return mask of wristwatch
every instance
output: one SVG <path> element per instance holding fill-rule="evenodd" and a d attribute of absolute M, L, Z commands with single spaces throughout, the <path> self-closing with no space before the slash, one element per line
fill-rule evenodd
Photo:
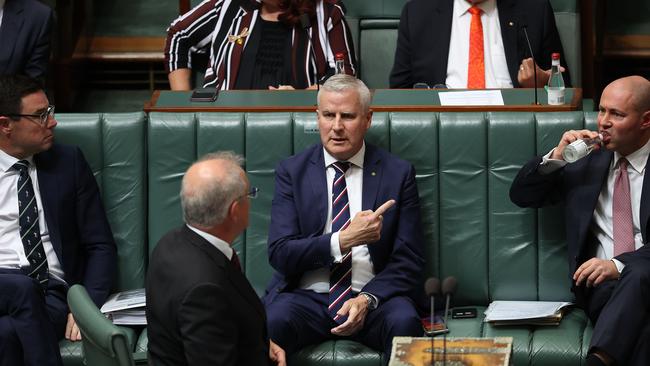
<path fill-rule="evenodd" d="M 368 308 L 369 310 L 373 310 L 377 308 L 378 304 L 377 303 L 377 299 L 373 296 L 368 293 L 364 292 L 361 292 L 360 295 L 363 295 L 366 299 L 368 304 Z"/>

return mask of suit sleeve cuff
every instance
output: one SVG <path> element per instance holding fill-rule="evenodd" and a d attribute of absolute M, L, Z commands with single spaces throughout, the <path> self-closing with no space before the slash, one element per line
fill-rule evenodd
<path fill-rule="evenodd" d="M 341 252 L 339 238 L 339 232 L 336 232 L 331 235 L 330 240 L 330 252 L 334 262 L 339 263 L 342 261 L 343 256 Z"/>

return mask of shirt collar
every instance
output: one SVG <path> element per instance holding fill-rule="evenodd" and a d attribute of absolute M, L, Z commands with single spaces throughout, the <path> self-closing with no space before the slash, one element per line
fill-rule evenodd
<path fill-rule="evenodd" d="M 200 230 L 188 224 L 185 224 L 188 228 L 196 233 L 207 241 L 215 247 L 220 251 L 229 259 L 230 261 L 233 255 L 233 250 L 229 244 L 215 236 Z"/>
<path fill-rule="evenodd" d="M 30 163 L 30 167 L 34 166 L 33 161 L 33 156 L 30 156 L 24 159 L 18 159 L 8 154 L 1 149 L 0 150 L 0 170 L 5 173 L 6 173 L 11 170 L 13 165 L 20 160 L 26 160 Z"/>
<path fill-rule="evenodd" d="M 360 150 L 353 156 L 349 159 L 347 161 L 351 163 L 351 164 L 360 168 L 363 168 L 365 153 L 365 141 L 364 141 Z M 334 163 L 338 161 L 338 160 L 328 153 L 326 149 L 323 146 L 324 158 L 325 168 L 327 168 Z"/>
<path fill-rule="evenodd" d="M 650 138 L 644 146 L 632 153 L 625 157 L 628 161 L 629 165 L 639 174 L 643 174 L 644 170 L 646 167 L 646 163 L 650 154 Z M 618 162 L 622 155 L 615 151 L 614 156 L 613 166 L 617 167 Z"/>
<path fill-rule="evenodd" d="M 456 17 L 464 16 L 473 5 L 466 0 L 454 0 L 454 12 Z M 496 0 L 487 0 L 477 5 L 477 7 L 481 9 L 483 13 L 489 15 L 496 10 Z"/>

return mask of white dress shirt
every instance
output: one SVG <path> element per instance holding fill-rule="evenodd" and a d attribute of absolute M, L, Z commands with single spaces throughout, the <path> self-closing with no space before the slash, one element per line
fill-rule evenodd
<path fill-rule="evenodd" d="M 507 66 L 496 0 L 487 0 L 477 5 L 483 11 L 481 17 L 484 40 L 484 59 L 486 88 L 512 88 L 513 84 Z M 472 5 L 465 0 L 454 0 L 451 33 L 448 59 L 446 84 L 450 88 L 467 88 L 468 76 L 469 50 L 471 15 L 468 11 Z"/>
<path fill-rule="evenodd" d="M 2 25 L 3 16 L 4 0 L 0 0 L 0 28 Z"/>
<path fill-rule="evenodd" d="M 618 161 L 622 157 L 618 152 L 614 152 L 614 157 L 611 162 L 606 182 L 601 190 L 596 207 L 593 213 L 590 230 L 594 235 L 598 243 L 595 257 L 603 259 L 611 259 L 616 265 L 620 273 L 625 265 L 614 257 L 613 225 L 612 208 L 613 195 L 615 179 L 619 171 Z M 650 154 L 650 139 L 644 146 L 626 157 L 629 163 L 627 171 L 629 180 L 635 244 L 635 249 L 639 249 L 643 244 L 640 222 L 640 207 L 646 163 Z M 550 159 L 553 149 L 543 158 L 540 168 L 541 174 L 547 174 L 568 164 L 563 160 Z"/>
<path fill-rule="evenodd" d="M 352 163 L 345 175 L 349 204 L 350 216 L 351 220 L 362 208 L 363 169 L 365 150 L 365 142 L 360 151 L 347 161 Z M 375 276 L 367 245 L 361 245 L 352 248 L 352 291 L 359 292 Z M 329 281 L 330 273 L 329 268 L 321 268 L 316 270 L 306 272 L 301 279 L 299 287 L 321 293 L 329 292 Z M 335 168 L 331 165 L 337 161 L 323 148 L 325 166 L 327 178 L 328 200 L 328 209 L 326 225 L 323 234 L 329 234 L 332 229 L 332 186 L 335 174 Z M 339 242 L 339 232 L 332 234 L 330 242 L 330 251 L 335 262 L 340 262 L 342 258 Z"/>
<path fill-rule="evenodd" d="M 0 150 L 0 268 L 8 268 L 17 269 L 30 266 L 25 253 L 20 233 L 18 201 L 17 184 L 19 177 L 19 172 L 11 167 L 19 160 Z M 32 156 L 23 160 L 29 161 L 29 174 L 32 182 L 38 208 L 39 229 L 43 247 L 47 258 L 49 273 L 63 282 L 64 273 L 59 260 L 53 247 L 50 238 L 40 193 L 37 172 Z"/>
<path fill-rule="evenodd" d="M 213 235 L 206 232 L 200 230 L 188 224 L 185 224 L 188 228 L 196 233 L 203 238 L 220 251 L 231 261 L 233 254 L 233 250 L 229 244 L 221 239 Z"/>

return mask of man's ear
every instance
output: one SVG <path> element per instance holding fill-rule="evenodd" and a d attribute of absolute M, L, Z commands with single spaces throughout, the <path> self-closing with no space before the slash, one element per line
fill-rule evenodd
<path fill-rule="evenodd" d="M 11 132 L 12 128 L 12 123 L 11 125 L 12 120 L 8 117 L 4 116 L 0 116 L 0 134 L 1 132 L 4 136 L 5 135 Z"/>
<path fill-rule="evenodd" d="M 649 110 L 642 114 L 641 119 L 641 129 L 650 129 L 650 110 Z"/>

